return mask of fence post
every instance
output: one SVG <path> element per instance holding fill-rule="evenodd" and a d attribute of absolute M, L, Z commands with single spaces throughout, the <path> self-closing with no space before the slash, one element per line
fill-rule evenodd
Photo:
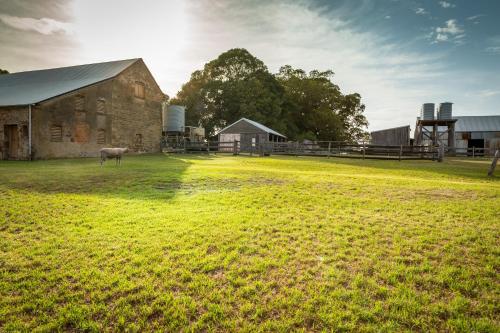
<path fill-rule="evenodd" d="M 363 140 L 362 152 L 363 150 L 363 161 L 365 158 L 365 143 Z"/>
<path fill-rule="evenodd" d="M 473 146 L 472 149 L 472 156 L 474 159 L 475 155 L 475 146 Z"/>
<path fill-rule="evenodd" d="M 401 161 L 402 157 L 402 152 L 403 148 L 402 147 L 404 146 L 400 145 L 399 156 L 399 161 Z"/>
<path fill-rule="evenodd" d="M 331 141 L 329 141 L 328 144 L 328 155 L 326 156 L 330 157 L 331 153 Z"/>
<path fill-rule="evenodd" d="M 237 140 L 234 140 L 233 145 L 233 155 L 237 155 L 238 154 L 237 149 Z"/>
<path fill-rule="evenodd" d="M 498 160 L 500 156 L 500 150 L 496 150 L 493 160 L 488 172 L 488 176 L 492 177 L 496 167 Z"/>
<path fill-rule="evenodd" d="M 443 162 L 444 158 L 444 145 L 442 144 L 438 146 L 438 162 Z"/>

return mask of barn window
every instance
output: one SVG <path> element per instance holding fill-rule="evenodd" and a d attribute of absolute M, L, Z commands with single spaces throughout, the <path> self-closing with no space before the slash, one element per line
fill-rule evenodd
<path fill-rule="evenodd" d="M 145 87 L 144 83 L 137 81 L 134 86 L 134 93 L 135 97 L 143 99 L 145 98 Z"/>
<path fill-rule="evenodd" d="M 50 141 L 53 142 L 62 142 L 62 126 L 58 125 L 52 125 L 50 129 Z"/>
<path fill-rule="evenodd" d="M 97 144 L 105 144 L 106 134 L 104 129 L 99 129 L 97 133 Z"/>
<path fill-rule="evenodd" d="M 97 113 L 101 114 L 105 114 L 105 110 L 106 102 L 104 98 L 99 98 L 97 101 Z"/>
<path fill-rule="evenodd" d="M 85 95 L 81 94 L 75 96 L 75 111 L 77 111 L 81 112 L 85 111 Z"/>

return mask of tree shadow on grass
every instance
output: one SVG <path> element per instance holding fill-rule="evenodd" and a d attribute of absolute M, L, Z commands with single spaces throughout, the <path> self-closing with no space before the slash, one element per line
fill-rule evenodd
<path fill-rule="evenodd" d="M 125 156 L 121 166 L 116 166 L 114 161 L 109 161 L 101 167 L 97 159 L 80 159 L 52 160 L 28 162 L 0 162 L 0 189 L 5 188 L 26 193 L 61 194 L 85 194 L 130 200 L 168 200 L 173 198 L 182 187 L 184 174 L 191 164 L 189 160 L 204 159 L 210 159 L 210 156 L 184 156 L 180 155 L 170 156 L 159 154 L 153 155 L 137 155 Z"/>

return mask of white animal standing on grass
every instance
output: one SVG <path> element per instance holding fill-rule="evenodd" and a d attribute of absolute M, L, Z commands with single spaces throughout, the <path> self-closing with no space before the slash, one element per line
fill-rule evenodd
<path fill-rule="evenodd" d="M 101 167 L 106 160 L 106 159 L 110 159 L 115 158 L 116 160 L 116 165 L 121 165 L 121 159 L 123 154 L 127 152 L 128 152 L 128 148 L 101 148 L 100 151 L 101 157 L 100 161 Z"/>

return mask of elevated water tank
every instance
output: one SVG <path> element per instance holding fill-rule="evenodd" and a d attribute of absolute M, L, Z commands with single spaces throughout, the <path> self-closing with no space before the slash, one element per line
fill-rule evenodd
<path fill-rule="evenodd" d="M 185 124 L 185 106 L 177 105 L 170 105 L 163 109 L 163 131 L 168 132 L 184 132 Z"/>
<path fill-rule="evenodd" d="M 434 119 L 434 115 L 435 107 L 434 103 L 424 103 L 422 106 L 421 112 L 420 116 L 422 120 L 432 120 Z"/>
<path fill-rule="evenodd" d="M 454 103 L 448 102 L 443 102 L 445 103 L 440 103 L 439 106 L 437 113 L 437 118 L 440 119 L 447 120 L 452 119 L 452 104 Z"/>

